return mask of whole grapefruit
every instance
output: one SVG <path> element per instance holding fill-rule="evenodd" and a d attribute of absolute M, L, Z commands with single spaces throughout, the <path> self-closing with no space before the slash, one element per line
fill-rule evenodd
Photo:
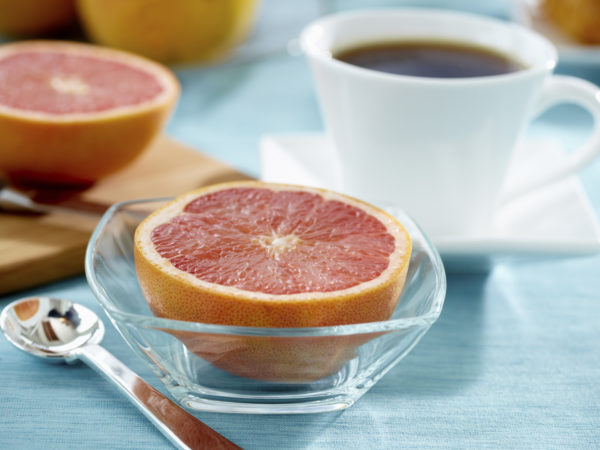
<path fill-rule="evenodd" d="M 155 315 L 171 319 L 238 326 L 265 327 L 318 327 L 387 320 L 392 314 L 404 285 L 411 252 L 411 239 L 402 225 L 394 218 L 376 207 L 338 193 L 313 188 L 256 182 L 234 182 L 211 186 L 182 195 L 145 219 L 136 230 L 134 252 L 137 273 L 143 293 Z M 246 377 L 282 381 L 316 379 L 333 373 L 351 357 L 356 346 L 372 337 L 345 336 L 301 339 L 297 338 L 200 335 L 178 333 L 190 350 L 228 371 Z"/>
<path fill-rule="evenodd" d="M 78 0 L 78 9 L 81 21 L 86 33 L 91 40 L 101 44 L 134 52 L 165 63 L 175 63 L 212 60 L 223 56 L 246 36 L 253 23 L 258 0 L 126 0 Z"/>
<path fill-rule="evenodd" d="M 0 46 L 0 172 L 20 183 L 88 184 L 127 165 L 143 151 L 162 128 L 179 95 L 179 84 L 170 70 L 155 62 L 124 52 L 92 45 L 54 41 L 24 41 Z"/>

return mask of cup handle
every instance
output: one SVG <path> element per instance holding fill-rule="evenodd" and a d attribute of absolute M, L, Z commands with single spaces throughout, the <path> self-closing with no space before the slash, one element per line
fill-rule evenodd
<path fill-rule="evenodd" d="M 554 75 L 547 80 L 543 87 L 538 103 L 534 112 L 534 117 L 538 115 L 555 105 L 562 103 L 573 103 L 580 106 L 592 115 L 594 122 L 594 128 L 590 137 L 581 147 L 571 152 L 562 166 L 538 177 L 516 185 L 507 187 L 501 199 L 501 203 L 507 203 L 521 196 L 544 186 L 560 180 L 577 172 L 594 160 L 600 153 L 600 90 L 596 85 L 578 78 L 567 76 Z"/>

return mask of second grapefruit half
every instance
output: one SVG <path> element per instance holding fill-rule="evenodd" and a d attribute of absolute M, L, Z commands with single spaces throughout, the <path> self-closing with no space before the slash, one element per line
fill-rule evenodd
<path fill-rule="evenodd" d="M 235 182 L 211 186 L 182 195 L 145 219 L 136 230 L 134 252 L 138 276 L 142 290 L 154 314 L 166 318 L 215 324 L 258 327 L 317 327 L 387 320 L 392 314 L 404 285 L 411 252 L 411 237 L 396 219 L 374 206 L 334 192 L 312 188 L 255 182 Z M 247 377 L 283 381 L 312 379 L 331 374 L 351 356 L 353 348 L 365 340 L 345 337 L 341 339 L 291 340 L 275 338 L 243 338 L 180 334 L 180 338 L 196 353 L 228 371 Z M 314 358 L 323 362 L 320 368 Z"/>
<path fill-rule="evenodd" d="M 171 71 L 162 65 L 128 53 L 86 44 L 54 41 L 24 41 L 0 45 L 0 170 L 13 180 L 25 183 L 88 184 L 127 165 L 145 149 L 162 128 L 179 95 L 179 84 Z"/>

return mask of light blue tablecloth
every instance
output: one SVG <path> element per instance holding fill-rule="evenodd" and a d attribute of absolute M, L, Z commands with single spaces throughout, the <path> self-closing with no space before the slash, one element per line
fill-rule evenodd
<path fill-rule="evenodd" d="M 244 448 L 310 449 L 333 448 L 600 448 L 600 256 L 498 264 L 489 274 L 448 276 L 448 295 L 441 318 L 408 357 L 403 360 L 354 406 L 340 413 L 288 416 L 197 413 L 197 417 Z M 309 71 L 302 57 L 282 52 L 288 39 L 318 11 L 304 2 L 265 1 L 271 28 L 254 49 L 262 58 L 250 64 L 242 60 L 210 68 L 189 67 L 176 69 L 183 86 L 182 100 L 167 130 L 173 136 L 258 177 L 257 141 L 263 133 L 314 131 L 322 128 Z M 0 337 L 0 449 L 170 448 L 170 444 L 122 395 L 86 365 L 49 365 L 20 353 Z M 108 324 L 104 346 L 164 393 L 157 379 L 123 342 L 95 301 L 82 276 L 19 293 L 0 298 L 0 307 L 23 295 L 47 294 L 78 301 L 96 311 Z M 576 109 L 565 107 L 547 114 L 530 132 L 540 135 L 555 133 L 567 144 L 579 143 L 590 126 L 590 119 Z M 581 178 L 597 214 L 600 210 L 600 161 L 582 172 Z M 600 84 L 600 64 L 559 68 L 560 72 L 577 74 Z"/>

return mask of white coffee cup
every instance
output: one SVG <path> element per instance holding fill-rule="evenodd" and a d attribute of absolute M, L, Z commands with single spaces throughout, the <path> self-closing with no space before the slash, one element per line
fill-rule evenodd
<path fill-rule="evenodd" d="M 507 201 L 575 173 L 600 153 L 600 95 L 597 87 L 585 80 L 551 74 L 557 62 L 557 50 L 547 39 L 519 25 L 471 14 L 429 9 L 380 9 L 346 12 L 323 17 L 308 25 L 301 34 L 300 44 L 312 68 L 326 130 L 331 140 L 341 178 L 341 191 L 375 202 L 391 203 L 404 209 L 433 237 L 480 235 L 488 232 L 500 201 Z M 431 78 L 397 75 L 363 68 L 334 59 L 335 52 L 364 44 L 405 40 L 420 41 L 448 41 L 480 46 L 502 53 L 523 64 L 525 69 L 501 75 L 465 78 Z M 576 103 L 591 113 L 596 123 L 592 136 L 581 148 L 571 152 L 567 163 L 551 172 L 532 173 L 529 182 L 501 192 L 514 150 L 525 128 L 537 115 L 558 103 Z"/>

